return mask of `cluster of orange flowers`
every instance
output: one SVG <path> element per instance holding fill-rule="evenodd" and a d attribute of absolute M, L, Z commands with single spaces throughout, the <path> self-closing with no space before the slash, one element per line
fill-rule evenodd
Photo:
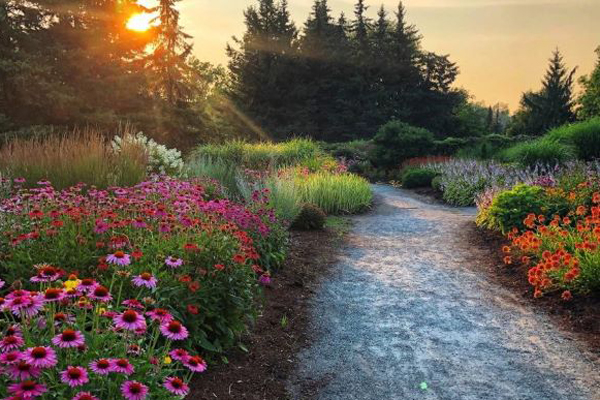
<path fill-rule="evenodd" d="M 503 248 L 505 254 L 504 261 L 507 265 L 513 263 L 513 255 L 520 256 L 520 262 L 525 265 L 529 265 L 534 259 L 537 263 L 528 270 L 528 281 L 535 288 L 534 297 L 539 298 L 546 292 L 551 291 L 562 290 L 562 298 L 569 301 L 572 297 L 571 289 L 580 287 L 578 280 L 582 274 L 582 263 L 591 268 L 600 269 L 599 257 L 593 258 L 588 256 L 600 254 L 600 192 L 594 192 L 591 199 L 592 206 L 579 205 L 565 217 L 555 216 L 549 220 L 543 215 L 530 214 L 522 221 L 527 228 L 525 232 L 520 232 L 515 228 L 507 235 L 512 244 Z M 591 198 L 587 197 L 588 205 Z"/>

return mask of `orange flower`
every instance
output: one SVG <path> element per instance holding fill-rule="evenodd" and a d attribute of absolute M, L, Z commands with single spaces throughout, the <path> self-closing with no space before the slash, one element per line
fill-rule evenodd
<path fill-rule="evenodd" d="M 504 259 L 504 263 L 507 265 L 512 264 L 512 258 L 509 256 L 505 256 Z"/>
<path fill-rule="evenodd" d="M 562 293 L 561 298 L 565 301 L 570 301 L 572 299 L 572 295 L 570 291 L 568 290 L 566 290 Z"/>
<path fill-rule="evenodd" d="M 503 246 L 502 251 L 505 253 L 510 253 L 511 251 L 511 250 L 510 246 L 505 246 L 507 245 Z"/>
<path fill-rule="evenodd" d="M 536 288 L 534 292 L 534 298 L 539 298 L 543 296 L 543 292 L 538 288 Z"/>

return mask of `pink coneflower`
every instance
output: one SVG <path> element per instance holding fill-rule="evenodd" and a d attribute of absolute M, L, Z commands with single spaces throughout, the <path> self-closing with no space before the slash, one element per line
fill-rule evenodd
<path fill-rule="evenodd" d="M 38 180 L 37 184 L 43 186 L 47 186 L 51 184 L 50 181 L 44 179 L 39 181 Z"/>
<path fill-rule="evenodd" d="M 88 278 L 83 278 L 85 279 L 81 279 L 81 281 L 77 287 L 77 290 L 82 293 L 87 293 L 92 291 L 99 285 L 94 279 Z"/>
<path fill-rule="evenodd" d="M 160 326 L 160 330 L 163 335 L 168 338 L 172 340 L 183 340 L 188 337 L 188 332 L 186 328 L 179 322 L 172 319 L 171 321 L 164 323 Z"/>
<path fill-rule="evenodd" d="M 26 380 L 18 383 L 11 384 L 8 388 L 9 393 L 10 393 L 17 397 L 17 398 L 28 399 L 34 398 L 40 396 L 46 392 L 47 392 L 47 388 L 43 385 L 31 380 Z"/>
<path fill-rule="evenodd" d="M 13 298 L 7 301 L 4 307 L 9 310 L 16 316 L 32 317 L 39 313 L 39 311 L 43 308 L 44 302 L 43 297 L 39 295 L 33 295 L 35 296 L 27 295 L 29 296 L 17 297 Z"/>
<path fill-rule="evenodd" d="M 97 220 L 95 225 L 94 228 L 94 232 L 98 234 L 102 234 L 108 231 L 110 227 L 110 225 L 103 221 L 99 220 Z"/>
<path fill-rule="evenodd" d="M 117 251 L 112 254 L 110 254 L 106 257 L 106 261 L 111 264 L 121 265 L 122 266 L 126 266 L 130 264 L 131 260 L 130 255 L 127 254 L 122 251 Z"/>
<path fill-rule="evenodd" d="M 170 357 L 174 360 L 183 362 L 189 358 L 190 356 L 188 352 L 186 350 L 178 348 L 179 349 L 174 349 L 169 352 Z"/>
<path fill-rule="evenodd" d="M 116 328 L 120 329 L 133 330 L 133 331 L 147 327 L 145 319 L 141 314 L 134 310 L 131 309 L 117 315 L 113 320 Z"/>
<path fill-rule="evenodd" d="M 9 365 L 6 371 L 10 378 L 14 380 L 25 380 L 39 377 L 41 373 L 41 369 L 32 366 L 24 361 L 17 361 L 19 362 Z"/>
<path fill-rule="evenodd" d="M 26 179 L 21 177 L 19 178 L 17 178 L 13 179 L 13 182 L 19 184 L 25 183 L 26 181 Z"/>
<path fill-rule="evenodd" d="M 6 300 L 9 301 L 16 298 L 23 297 L 27 297 L 31 295 L 31 292 L 22 289 L 18 289 L 13 291 L 7 295 L 5 297 Z"/>
<path fill-rule="evenodd" d="M 43 283 L 52 282 L 57 280 L 64 274 L 61 270 L 57 268 L 47 264 L 41 264 L 34 266 L 38 272 L 35 276 L 30 279 L 31 282 L 39 283 Z"/>
<path fill-rule="evenodd" d="M 146 312 L 146 315 L 153 321 L 157 321 L 161 323 L 165 323 L 171 321 L 173 318 L 170 313 L 166 310 L 161 308 L 156 308 L 156 309 Z"/>
<path fill-rule="evenodd" d="M 147 224 L 142 218 L 135 218 L 137 219 L 133 220 L 132 225 L 133 227 L 141 229 L 143 228 L 147 228 L 148 225 Z"/>
<path fill-rule="evenodd" d="M 157 288 L 156 287 L 158 281 L 157 280 L 152 274 L 146 272 L 134 277 L 132 280 L 133 285 L 134 285 L 138 287 L 145 287 L 151 289 Z"/>
<path fill-rule="evenodd" d="M 134 373 L 134 368 L 132 364 L 126 359 L 124 358 L 120 358 L 122 359 L 115 359 L 111 360 L 111 372 L 121 373 L 126 375 L 130 375 Z"/>
<path fill-rule="evenodd" d="M 23 338 L 17 335 L 9 335 L 11 336 L 6 336 L 1 340 L 0 341 L 0 351 L 3 352 L 7 352 L 18 349 L 25 344 Z"/>
<path fill-rule="evenodd" d="M 21 359 L 22 355 L 20 351 L 11 351 L 4 353 L 0 353 L 0 364 L 3 364 L 7 365 L 16 363 Z"/>
<path fill-rule="evenodd" d="M 122 384 L 121 388 L 121 392 L 124 397 L 128 400 L 141 400 L 145 399 L 147 395 L 149 390 L 147 386 L 143 384 L 136 381 L 127 381 Z"/>
<path fill-rule="evenodd" d="M 98 286 L 89 293 L 88 296 L 90 299 L 95 300 L 102 302 L 108 302 L 112 300 L 112 297 L 109 291 L 106 287 L 99 285 L 101 286 Z"/>
<path fill-rule="evenodd" d="M 122 304 L 127 307 L 138 309 L 140 309 L 140 310 L 144 309 L 144 306 L 139 300 L 135 299 L 129 299 L 124 301 L 123 300 Z"/>
<path fill-rule="evenodd" d="M 205 360 L 201 357 L 199 356 L 194 356 L 187 358 L 183 363 L 187 368 L 194 372 L 204 372 L 207 368 L 207 364 Z"/>
<path fill-rule="evenodd" d="M 183 260 L 181 258 L 177 258 L 170 256 L 165 259 L 165 263 L 168 267 L 175 268 L 179 267 L 183 264 Z"/>
<path fill-rule="evenodd" d="M 72 399 L 73 400 L 99 400 L 97 397 L 92 395 L 91 392 L 79 392 L 79 393 L 75 395 Z"/>
<path fill-rule="evenodd" d="M 107 375 L 112 371 L 112 367 L 111 362 L 109 359 L 99 359 L 94 361 L 89 364 L 89 368 L 95 373 L 99 375 Z"/>
<path fill-rule="evenodd" d="M 35 367 L 40 368 L 49 368 L 54 367 L 57 363 L 57 357 L 55 352 L 52 348 L 48 347 L 33 347 L 27 349 L 24 353 L 24 357 L 25 361 Z"/>
<path fill-rule="evenodd" d="M 65 370 L 60 373 L 61 381 L 71 387 L 75 387 L 80 386 L 86 384 L 89 380 L 88 374 L 86 369 L 82 367 L 74 366 L 68 366 L 66 370 Z"/>
<path fill-rule="evenodd" d="M 55 313 L 53 318 L 55 326 L 60 326 L 66 324 L 70 324 L 74 322 L 75 321 L 75 317 L 71 314 L 69 314 L 61 312 L 56 312 L 58 313 Z"/>
<path fill-rule="evenodd" d="M 137 344 L 130 344 L 127 349 L 127 354 L 135 355 L 136 356 L 140 355 L 142 352 L 142 348 Z"/>
<path fill-rule="evenodd" d="M 64 290 L 59 288 L 48 288 L 43 294 L 43 301 L 48 303 L 51 302 L 56 302 L 60 301 L 64 299 L 66 294 Z"/>
<path fill-rule="evenodd" d="M 5 336 L 21 336 L 22 338 L 22 331 L 19 325 L 14 324 L 10 326 L 6 329 Z"/>
<path fill-rule="evenodd" d="M 81 346 L 85 343 L 85 339 L 83 335 L 80 331 L 76 331 L 72 329 L 66 329 L 61 333 L 57 335 L 52 339 L 52 343 L 56 346 L 62 348 L 68 348 Z"/>
<path fill-rule="evenodd" d="M 183 380 L 177 377 L 167 377 L 164 383 L 164 387 L 170 392 L 178 396 L 186 396 L 189 391 L 189 386 L 185 384 Z"/>
<path fill-rule="evenodd" d="M 271 279 L 270 274 L 266 273 L 259 277 L 259 283 L 264 286 L 267 286 L 271 284 Z"/>

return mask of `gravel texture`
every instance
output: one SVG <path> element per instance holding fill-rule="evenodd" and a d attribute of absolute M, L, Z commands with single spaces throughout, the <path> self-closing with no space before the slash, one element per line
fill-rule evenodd
<path fill-rule="evenodd" d="M 441 399 L 449 400 L 600 400 L 600 366 L 566 334 L 558 331 L 546 315 L 538 312 L 476 268 L 477 260 L 485 256 L 484 250 L 467 245 L 460 235 L 461 226 L 472 223 L 475 209 L 460 209 L 426 203 L 406 191 L 376 184 L 377 207 L 370 214 L 354 217 L 355 225 L 339 261 L 333 268 L 331 275 L 320 287 L 313 302 L 311 314 L 313 343 L 298 355 L 298 368 L 288 386 L 292 399 L 345 400 Z"/>

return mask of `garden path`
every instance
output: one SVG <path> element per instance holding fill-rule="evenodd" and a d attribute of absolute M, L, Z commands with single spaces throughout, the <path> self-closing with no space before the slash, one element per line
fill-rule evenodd
<path fill-rule="evenodd" d="M 579 349 L 569 336 L 558 331 L 545 315 L 535 312 L 514 294 L 494 282 L 491 277 L 473 267 L 473 263 L 485 256 L 484 249 L 471 248 L 457 233 L 473 220 L 474 209 L 460 209 L 424 203 L 408 192 L 387 186 L 375 185 L 377 205 L 373 212 L 354 218 L 356 223 L 340 260 L 316 294 L 312 312 L 314 342 L 299 354 L 299 369 L 288 385 L 293 399 L 346 400 L 409 400 L 413 399 L 474 400 L 600 400 L 600 366 L 593 356 Z"/>

